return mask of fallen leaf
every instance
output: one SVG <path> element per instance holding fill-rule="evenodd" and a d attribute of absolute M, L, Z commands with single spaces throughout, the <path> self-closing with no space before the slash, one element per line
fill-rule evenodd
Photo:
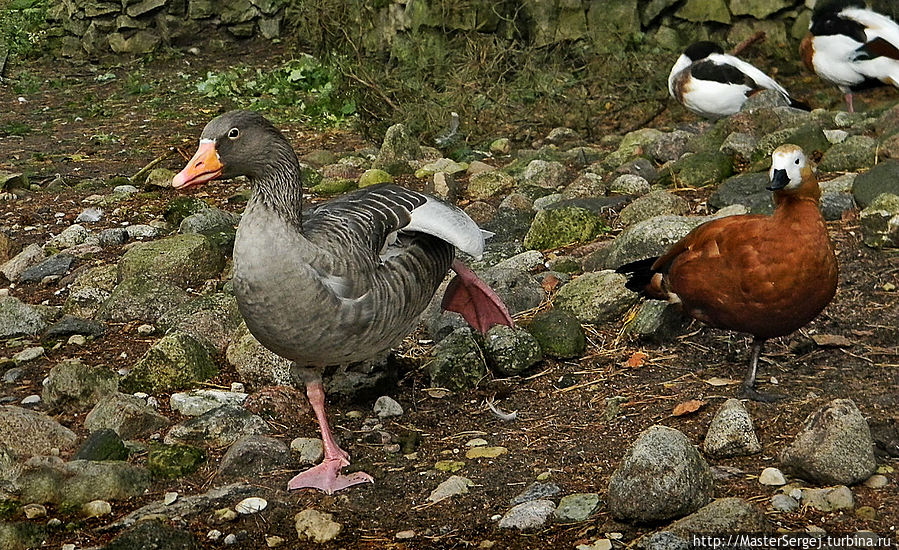
<path fill-rule="evenodd" d="M 452 393 L 450 390 L 442 388 L 427 388 L 426 392 L 430 397 L 438 399 L 442 399 L 446 397 Z"/>
<path fill-rule="evenodd" d="M 812 340 L 820 347 L 852 347 L 852 341 L 841 335 L 827 334 L 817 334 L 812 336 Z"/>
<path fill-rule="evenodd" d="M 646 353 L 638 351 L 633 353 L 627 360 L 624 365 L 630 368 L 638 368 L 643 366 L 648 356 Z"/>
<path fill-rule="evenodd" d="M 704 382 L 714 387 L 716 387 L 739 384 L 739 380 L 728 379 L 717 377 L 714 377 L 704 380 Z"/>
<path fill-rule="evenodd" d="M 552 275 L 547 275 L 541 283 L 542 288 L 546 293 L 550 293 L 556 289 L 560 285 L 560 280 L 556 277 Z"/>
<path fill-rule="evenodd" d="M 673 416 L 681 416 L 695 412 L 708 403 L 704 401 L 698 400 L 689 400 L 678 404 L 675 406 L 673 412 Z"/>

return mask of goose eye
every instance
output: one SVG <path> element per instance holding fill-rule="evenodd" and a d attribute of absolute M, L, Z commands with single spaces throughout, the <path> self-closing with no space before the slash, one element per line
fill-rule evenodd
<path fill-rule="evenodd" d="M 240 136 L 240 132 L 238 128 L 235 127 L 230 129 L 228 133 L 228 137 L 231 139 L 236 139 Z"/>
<path fill-rule="evenodd" d="M 800 160 L 798 157 L 795 161 L 795 164 L 798 165 L 800 164 Z"/>

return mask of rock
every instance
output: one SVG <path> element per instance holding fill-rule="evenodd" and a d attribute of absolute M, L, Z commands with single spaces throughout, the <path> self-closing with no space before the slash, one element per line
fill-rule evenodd
<path fill-rule="evenodd" d="M 373 411 L 380 419 L 398 416 L 402 415 L 404 411 L 401 405 L 389 396 L 384 395 L 379 397 L 374 404 Z"/>
<path fill-rule="evenodd" d="M 588 242 L 607 229 L 601 217 L 586 209 L 577 207 L 565 207 L 549 210 L 542 210 L 537 213 L 524 240 L 524 246 L 528 249 L 544 250 L 560 247 L 579 242 Z"/>
<path fill-rule="evenodd" d="M 415 172 L 415 176 L 419 178 L 427 178 L 437 173 L 444 173 L 452 175 L 458 174 L 466 171 L 469 164 L 460 163 L 448 158 L 440 158 L 436 160 L 425 164 Z"/>
<path fill-rule="evenodd" d="M 12 522 L 4 521 L 0 523 L 0 548 L 14 550 L 18 550 L 28 548 L 39 548 L 49 536 L 47 527 L 33 522 L 26 522 L 22 521 Z"/>
<path fill-rule="evenodd" d="M 588 172 L 584 172 L 579 176 L 562 191 L 562 199 L 587 198 L 600 197 L 606 195 L 609 190 L 609 186 L 605 183 L 600 175 Z"/>
<path fill-rule="evenodd" d="M 175 329 L 191 336 L 204 346 L 210 353 L 225 353 L 235 334 L 242 323 L 242 318 L 239 312 L 235 298 L 232 294 L 216 293 L 202 296 L 173 308 L 169 310 L 158 319 L 157 324 L 159 328 L 168 331 Z"/>
<path fill-rule="evenodd" d="M 36 244 L 30 244 L 12 258 L 4 262 L 0 268 L 0 273 L 8 280 L 12 282 L 18 281 L 20 276 L 29 268 L 41 262 L 45 257 L 45 253 L 41 246 Z"/>
<path fill-rule="evenodd" d="M 126 234 L 129 239 L 144 240 L 154 239 L 160 234 L 159 229 L 153 226 L 145 224 L 133 224 L 135 225 L 130 225 L 125 228 Z"/>
<path fill-rule="evenodd" d="M 50 454 L 55 449 L 61 451 L 69 450 L 74 447 L 77 437 L 75 433 L 44 414 L 15 406 L 11 405 L 1 405 L 0 410 L 0 448 L 4 448 L 18 456 L 25 457 Z"/>
<path fill-rule="evenodd" d="M 290 385 L 292 381 L 290 374 L 290 361 L 280 357 L 262 346 L 249 332 L 244 324 L 241 324 L 232 337 L 226 353 L 226 359 L 230 365 L 234 367 L 239 375 L 241 380 L 253 387 L 259 387 L 269 385 Z"/>
<path fill-rule="evenodd" d="M 114 430 L 110 429 L 101 429 L 92 432 L 81 446 L 73 455 L 73 459 L 80 460 L 91 460 L 95 461 L 114 460 L 127 460 L 129 453 L 122 440 Z"/>
<path fill-rule="evenodd" d="M 115 227 L 117 228 L 110 228 L 102 230 L 98 235 L 99 244 L 103 247 L 119 246 L 124 244 L 128 239 L 128 234 L 125 228 Z"/>
<path fill-rule="evenodd" d="M 19 253 L 22 248 L 21 244 L 17 241 L 11 238 L 4 232 L 0 230 L 0 266 L 2 266 L 10 259 Z M 0 273 L 3 273 L 3 267 L 0 267 Z"/>
<path fill-rule="evenodd" d="M 137 523 L 133 528 L 120 535 L 102 549 L 105 550 L 133 550 L 137 549 L 182 550 L 201 550 L 201 545 L 190 532 L 178 529 L 159 519 L 149 519 Z"/>
<path fill-rule="evenodd" d="M 425 191 L 434 194 L 447 201 L 454 204 L 460 199 L 462 191 L 462 186 L 452 175 L 441 172 L 436 172 L 426 185 Z"/>
<path fill-rule="evenodd" d="M 866 421 L 851 399 L 836 399 L 808 417 L 802 430 L 790 446 L 782 451 L 779 457 L 782 469 L 794 476 L 821 484 L 854 484 L 865 480 L 875 472 L 876 463 L 873 451 L 873 441 Z"/>
<path fill-rule="evenodd" d="M 139 30 L 134 34 L 127 38 L 121 33 L 116 32 L 109 35 L 108 42 L 111 49 L 116 53 L 141 54 L 149 53 L 155 50 L 161 42 L 161 36 L 148 30 Z"/>
<path fill-rule="evenodd" d="M 487 366 L 483 355 L 476 341 L 470 328 L 458 328 L 441 340 L 432 353 L 432 359 L 426 365 L 430 378 L 431 387 L 440 387 L 455 391 L 460 391 L 474 387 L 487 376 Z"/>
<path fill-rule="evenodd" d="M 83 244 L 91 234 L 90 230 L 78 224 L 73 224 L 65 229 L 57 235 L 51 238 L 45 246 L 48 248 L 64 249 Z"/>
<path fill-rule="evenodd" d="M 861 211 L 859 217 L 865 244 L 873 248 L 899 248 L 899 195 L 884 193 L 875 198 L 868 206 Z"/>
<path fill-rule="evenodd" d="M 781 512 L 792 512 L 798 510 L 800 505 L 797 501 L 788 495 L 782 494 L 776 494 L 771 497 L 770 504 L 773 510 Z"/>
<path fill-rule="evenodd" d="M 758 480 L 760 484 L 768 486 L 782 486 L 786 484 L 786 479 L 779 469 L 771 467 L 766 467 L 759 476 Z"/>
<path fill-rule="evenodd" d="M 225 486 L 215 487 L 201 494 L 191 495 L 181 495 L 174 503 L 167 503 L 165 499 L 152 502 L 128 514 L 122 518 L 106 526 L 104 530 L 115 530 L 124 528 L 153 517 L 178 517 L 188 521 L 198 520 L 205 523 L 218 524 L 235 520 L 239 515 L 230 507 L 245 497 L 256 496 L 260 493 L 259 487 L 241 483 L 235 483 Z"/>
<path fill-rule="evenodd" d="M 704 449 L 707 454 L 716 458 L 740 456 L 744 456 L 761 452 L 761 446 L 755 433 L 751 417 L 739 400 L 731 398 L 726 401 L 713 418 L 709 427 L 704 444 Z"/>
<path fill-rule="evenodd" d="M 61 361 L 51 369 L 42 390 L 42 399 L 52 407 L 60 407 L 64 406 L 78 409 L 95 405 L 103 396 L 117 391 L 119 382 L 117 374 L 103 367 L 94 367 L 84 364 L 78 359 Z"/>
<path fill-rule="evenodd" d="M 28 304 L 23 303 L 17 298 L 10 296 L 0 297 L 0 339 L 4 339 L 35 335 L 42 332 L 46 327 L 46 321 L 40 310 Z"/>
<path fill-rule="evenodd" d="M 92 432 L 107 429 L 113 430 L 123 439 L 135 439 L 147 436 L 168 426 L 169 422 L 168 418 L 158 413 L 147 405 L 144 399 L 134 396 L 116 392 L 109 394 L 102 398 L 86 416 L 84 422 L 85 428 Z"/>
<path fill-rule="evenodd" d="M 624 227 L 659 215 L 687 215 L 690 211 L 689 203 L 685 200 L 664 190 L 656 190 L 636 199 L 621 210 L 618 221 Z"/>
<path fill-rule="evenodd" d="M 147 467 L 154 477 L 168 479 L 181 477 L 197 471 L 206 459 L 206 453 L 202 449 L 188 445 L 151 443 L 148 450 L 147 461 Z"/>
<path fill-rule="evenodd" d="M 286 443 L 271 437 L 260 435 L 245 435 L 233 443 L 220 461 L 216 476 L 220 478 L 252 477 L 286 467 L 291 461 L 290 451 Z"/>
<path fill-rule="evenodd" d="M 410 161 L 419 159 L 422 155 L 421 148 L 417 140 L 411 137 L 403 124 L 395 124 L 386 131 L 383 143 L 371 168 L 384 170 L 391 174 L 396 175 L 411 172 Z"/>
<path fill-rule="evenodd" d="M 731 17 L 724 0 L 687 0 L 675 15 L 680 18 L 693 22 L 714 22 L 728 24 L 731 22 Z"/>
<path fill-rule="evenodd" d="M 509 154 L 511 151 L 511 141 L 507 138 L 499 138 L 494 140 L 490 144 L 489 149 L 491 153 L 500 154 Z"/>
<path fill-rule="evenodd" d="M 488 172 L 484 172 L 471 176 L 468 183 L 467 190 L 469 197 L 474 200 L 486 200 L 497 196 L 506 192 L 514 187 L 515 181 L 513 177 L 501 171 L 492 171 Z"/>
<path fill-rule="evenodd" d="M 830 221 L 840 220 L 846 212 L 853 210 L 857 207 L 851 193 L 824 193 L 820 199 L 820 209 L 825 220 Z"/>
<path fill-rule="evenodd" d="M 47 516 L 47 509 L 43 505 L 37 504 L 27 504 L 22 507 L 22 511 L 27 519 L 34 519 L 43 518 Z"/>
<path fill-rule="evenodd" d="M 106 328 L 104 324 L 94 321 L 66 314 L 61 318 L 50 326 L 44 334 L 42 339 L 51 341 L 65 339 L 73 335 L 81 335 L 94 338 L 100 336 L 105 333 Z"/>
<path fill-rule="evenodd" d="M 323 443 L 321 439 L 317 438 L 310 438 L 300 437 L 291 441 L 290 445 L 290 449 L 298 455 L 297 459 L 299 463 L 304 465 L 317 463 L 323 459 Z"/>
<path fill-rule="evenodd" d="M 612 181 L 609 187 L 609 192 L 625 195 L 631 195 L 640 196 L 648 193 L 651 188 L 649 182 L 644 178 L 638 175 L 630 174 L 621 174 Z"/>
<path fill-rule="evenodd" d="M 544 525 L 555 510 L 555 505 L 552 501 L 546 500 L 532 500 L 516 505 L 505 514 L 498 523 L 498 527 L 502 529 L 517 529 L 522 531 L 535 529 Z"/>
<path fill-rule="evenodd" d="M 823 172 L 854 172 L 874 166 L 876 156 L 877 142 L 874 138 L 862 135 L 854 135 L 848 137 L 845 141 L 833 145 L 826 151 L 818 164 L 818 169 Z"/>
<path fill-rule="evenodd" d="M 480 274 L 482 280 L 498 294 L 506 306 L 511 315 L 537 307 L 543 302 L 545 295 L 544 291 L 539 282 L 527 273 L 516 269 L 504 269 L 500 267 L 492 267 Z"/>
<path fill-rule="evenodd" d="M 170 398 L 170 404 L 172 409 L 186 416 L 198 416 L 218 407 L 225 405 L 241 406 L 247 400 L 248 394 L 241 392 L 235 392 L 216 390 L 203 390 L 201 389 L 188 392 L 180 392 L 172 394 Z"/>
<path fill-rule="evenodd" d="M 689 550 L 694 547 L 686 539 L 675 534 L 667 530 L 664 530 L 649 534 L 639 539 L 636 543 L 636 548 L 643 550 Z"/>
<path fill-rule="evenodd" d="M 163 439 L 166 444 L 198 444 L 210 447 L 222 447 L 230 445 L 245 435 L 254 435 L 263 434 L 269 431 L 267 424 L 259 417 L 240 407 L 226 405 L 210 411 L 200 416 L 191 418 L 172 427 Z"/>
<path fill-rule="evenodd" d="M 689 319 L 684 314 L 679 304 L 674 304 L 666 301 L 647 299 L 639 307 L 636 314 L 624 325 L 624 333 L 643 340 L 656 343 L 668 341 L 682 334 L 689 325 Z"/>
<path fill-rule="evenodd" d="M 111 514 L 112 510 L 111 504 L 109 502 L 102 500 L 93 500 L 82 505 L 81 510 L 82 515 L 87 518 L 91 518 Z"/>
<path fill-rule="evenodd" d="M 25 463 L 21 474 L 16 482 L 20 492 L 20 497 L 24 502 L 49 503 L 65 506 L 79 506 L 93 500 L 121 500 L 141 496 L 149 485 L 150 477 L 148 471 L 142 467 L 119 461 L 101 461 L 75 460 L 65 462 L 55 457 L 34 457 Z"/>
<path fill-rule="evenodd" d="M 190 300 L 191 296 L 186 291 L 157 279 L 146 278 L 142 276 L 136 276 L 124 280 L 116 286 L 108 298 L 95 312 L 98 319 L 116 322 L 142 321 L 153 322 L 169 310 Z M 93 313 L 88 309 L 66 307 L 66 311 L 77 315 L 86 314 L 90 317 Z"/>
<path fill-rule="evenodd" d="M 888 478 L 881 474 L 874 474 L 864 482 L 865 486 L 872 489 L 880 489 L 884 487 L 888 484 Z"/>
<path fill-rule="evenodd" d="M 150 391 L 154 392 L 176 390 L 204 381 L 217 374 L 218 370 L 213 360 L 205 348 L 191 336 L 176 331 L 165 336 L 154 344 L 135 365 L 122 381 L 123 386 L 133 391 Z"/>
<path fill-rule="evenodd" d="M 723 182 L 709 198 L 708 205 L 715 210 L 734 204 L 743 204 L 753 213 L 760 214 L 772 214 L 774 208 L 771 191 L 766 190 L 769 180 L 767 173 L 748 173 L 732 177 Z"/>
<path fill-rule="evenodd" d="M 139 275 L 144 278 L 162 281 L 182 288 L 199 286 L 207 279 L 219 277 L 224 265 L 224 257 L 218 247 L 206 236 L 192 233 L 178 235 L 134 246 L 127 251 L 118 264 L 120 281 Z"/>
<path fill-rule="evenodd" d="M 555 516 L 559 521 L 568 522 L 581 522 L 587 520 L 599 504 L 599 495 L 596 493 L 577 493 L 564 496 L 560 501 L 558 506 L 555 511 Z"/>
<path fill-rule="evenodd" d="M 184 218 L 179 225 L 179 232 L 183 234 L 195 234 L 205 236 L 222 251 L 229 252 L 233 246 L 237 226 L 240 220 L 239 215 L 212 207 L 190 215 Z"/>
<path fill-rule="evenodd" d="M 383 183 L 393 183 L 393 177 L 386 171 L 378 169 L 369 169 L 362 173 L 362 174 L 359 178 L 357 187 L 361 189 L 366 187 Z"/>
<path fill-rule="evenodd" d="M 476 459 L 485 458 L 492 459 L 508 452 L 507 448 L 500 446 L 478 446 L 467 450 L 465 456 L 469 459 Z"/>
<path fill-rule="evenodd" d="M 731 132 L 724 140 L 719 148 L 719 151 L 732 157 L 738 162 L 747 163 L 752 159 L 752 155 L 758 145 L 758 140 L 750 134 L 741 132 Z"/>
<path fill-rule="evenodd" d="M 436 503 L 451 497 L 469 493 L 468 488 L 475 484 L 469 479 L 461 476 L 454 475 L 442 482 L 431 492 L 427 499 L 430 503 Z"/>
<path fill-rule="evenodd" d="M 534 317 L 527 329 L 534 337 L 542 350 L 548 356 L 565 359 L 582 356 L 586 348 L 586 340 L 583 328 L 575 315 L 565 310 L 553 308 L 539 313 Z"/>
<path fill-rule="evenodd" d="M 69 254 L 61 253 L 54 255 L 23 271 L 19 278 L 19 282 L 41 282 L 45 277 L 54 276 L 61 276 L 68 272 L 75 258 Z"/>
<path fill-rule="evenodd" d="M 521 328 L 502 325 L 495 325 L 488 330 L 484 337 L 484 354 L 491 368 L 505 376 L 516 376 L 526 371 L 542 360 L 542 351 L 536 339 L 528 332 Z"/>
<path fill-rule="evenodd" d="M 804 506 L 823 512 L 829 512 L 854 508 L 855 504 L 853 495 L 850 489 L 843 485 L 834 487 L 816 488 L 803 488 L 801 491 L 801 501 Z"/>
<path fill-rule="evenodd" d="M 899 196 L 899 160 L 891 159 L 879 163 L 866 172 L 857 176 L 852 184 L 852 193 L 856 201 L 861 208 L 867 208 L 881 193 L 888 193 Z"/>
<path fill-rule="evenodd" d="M 611 477 L 608 490 L 608 508 L 613 517 L 623 520 L 645 523 L 658 522 L 692 513 L 709 502 L 712 498 L 713 484 L 711 470 L 687 438 L 680 432 L 671 428 L 655 425 L 642 432 L 628 450 L 621 463 Z"/>
<path fill-rule="evenodd" d="M 561 488 L 557 484 L 550 482 L 533 482 L 522 492 L 510 500 L 510 504 L 514 506 L 522 503 L 554 496 L 561 492 Z"/>
<path fill-rule="evenodd" d="M 23 364 L 34 360 L 44 355 L 45 349 L 39 345 L 38 346 L 26 348 L 14 354 L 12 360 L 17 364 Z"/>
<path fill-rule="evenodd" d="M 554 306 L 572 313 L 580 322 L 596 324 L 617 319 L 639 300 L 639 295 L 625 288 L 626 276 L 607 270 L 603 271 L 586 273 L 561 288 L 555 297 Z"/>
<path fill-rule="evenodd" d="M 742 499 L 733 497 L 717 499 L 688 516 L 681 519 L 666 527 L 667 531 L 684 538 L 688 538 L 692 535 L 713 533 L 722 536 L 749 533 L 771 533 L 774 529 L 762 510 Z"/>
<path fill-rule="evenodd" d="M 635 224 L 627 228 L 618 235 L 607 248 L 604 252 L 605 257 L 601 264 L 608 269 L 614 269 L 629 262 L 660 255 L 667 251 L 669 247 L 681 239 L 694 228 L 710 218 L 705 217 L 683 216 L 658 216 Z"/>
<path fill-rule="evenodd" d="M 528 185 L 546 189 L 559 189 L 565 185 L 567 179 L 565 166 L 561 162 L 536 159 L 529 162 L 522 174 L 522 183 Z"/>
<path fill-rule="evenodd" d="M 732 175 L 734 171 L 732 156 L 718 151 L 707 151 L 685 156 L 669 165 L 669 172 L 671 180 L 679 186 L 688 187 L 699 187 L 710 184 L 716 184 L 723 181 Z"/>
<path fill-rule="evenodd" d="M 89 268 L 78 275 L 74 282 L 69 285 L 69 295 L 63 307 L 63 311 L 74 316 L 84 318 L 91 318 L 97 313 L 116 287 L 117 281 L 117 267 L 113 265 L 104 265 L 93 268 Z"/>
<path fill-rule="evenodd" d="M 646 147 L 646 152 L 652 159 L 661 164 L 679 159 L 684 154 L 688 151 L 687 144 L 693 134 L 682 130 L 676 130 L 661 134 L 658 138 Z"/>

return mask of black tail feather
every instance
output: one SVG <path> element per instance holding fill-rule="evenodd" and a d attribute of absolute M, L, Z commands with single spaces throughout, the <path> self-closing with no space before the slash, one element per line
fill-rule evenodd
<path fill-rule="evenodd" d="M 790 101 L 790 107 L 798 109 L 809 112 L 813 109 L 807 104 L 801 101 L 789 97 Z"/>
<path fill-rule="evenodd" d="M 629 278 L 625 285 L 630 290 L 641 294 L 645 294 L 646 290 L 656 272 L 651 269 L 658 257 L 651 257 L 627 263 L 615 269 L 616 273 L 624 274 Z"/>

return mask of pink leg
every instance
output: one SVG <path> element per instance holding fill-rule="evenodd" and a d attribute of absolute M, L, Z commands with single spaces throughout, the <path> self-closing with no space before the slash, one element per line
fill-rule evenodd
<path fill-rule="evenodd" d="M 373 477 L 363 472 L 355 472 L 345 476 L 338 473 L 342 468 L 350 464 L 348 453 L 341 449 L 334 439 L 330 429 L 325 411 L 325 398 L 321 378 L 317 378 L 306 382 L 306 388 L 307 396 L 314 411 L 320 426 L 324 449 L 324 458 L 322 463 L 298 474 L 288 483 L 288 490 L 303 488 L 315 488 L 329 494 L 357 484 L 369 482 L 373 483 Z"/>
<path fill-rule="evenodd" d="M 457 274 L 447 288 L 442 303 L 443 309 L 460 313 L 471 326 L 484 334 L 492 326 L 498 324 L 513 326 L 513 322 L 504 304 L 497 294 L 460 260 L 455 259 L 451 267 Z"/>
<path fill-rule="evenodd" d="M 851 92 L 845 94 L 844 97 L 847 104 L 848 112 L 850 113 L 854 113 L 853 99 L 853 95 Z"/>

